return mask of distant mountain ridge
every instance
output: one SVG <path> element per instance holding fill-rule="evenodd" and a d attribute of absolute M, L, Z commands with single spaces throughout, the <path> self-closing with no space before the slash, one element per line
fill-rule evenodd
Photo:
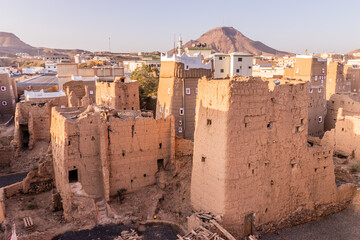
<path fill-rule="evenodd" d="M 89 52 L 90 51 L 86 51 L 77 49 L 55 49 L 39 47 L 34 47 L 24 42 L 18 37 L 15 34 L 7 32 L 0 32 L 0 55 L 2 54 L 4 55 L 13 56 L 17 53 L 27 53 L 30 55 L 34 56 L 40 54 L 42 55 L 47 54 L 59 54 L 74 55 L 78 53 L 85 52 Z"/>
<path fill-rule="evenodd" d="M 295 55 L 291 53 L 283 51 L 280 51 L 270 47 L 259 41 L 254 41 L 244 35 L 239 31 L 232 27 L 219 27 L 212 29 L 203 34 L 197 39 L 188 41 L 183 47 L 190 47 L 194 44 L 199 43 L 206 43 L 208 47 L 212 48 L 216 52 L 228 53 L 235 52 L 241 52 L 250 53 L 254 55 L 276 56 Z"/>

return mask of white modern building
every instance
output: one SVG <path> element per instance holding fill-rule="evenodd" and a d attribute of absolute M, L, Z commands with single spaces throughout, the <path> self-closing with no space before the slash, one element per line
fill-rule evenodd
<path fill-rule="evenodd" d="M 48 73 L 57 73 L 57 63 L 52 61 L 46 61 L 45 64 L 45 72 Z"/>
<path fill-rule="evenodd" d="M 252 54 L 236 52 L 234 52 L 229 54 L 221 53 L 217 53 L 213 54 L 214 72 L 214 78 L 224 78 L 227 76 L 231 77 L 232 76 L 236 75 L 243 76 L 252 76 L 253 56 Z"/>

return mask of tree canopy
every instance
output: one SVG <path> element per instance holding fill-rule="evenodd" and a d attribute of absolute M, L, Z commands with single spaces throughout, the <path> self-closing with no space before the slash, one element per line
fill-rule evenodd
<path fill-rule="evenodd" d="M 130 76 L 132 80 L 137 80 L 139 85 L 140 108 L 142 109 L 155 111 L 156 109 L 156 102 L 158 86 L 159 78 L 159 70 L 155 67 L 151 67 L 147 65 L 143 65 L 142 67 L 138 67 L 132 72 Z"/>

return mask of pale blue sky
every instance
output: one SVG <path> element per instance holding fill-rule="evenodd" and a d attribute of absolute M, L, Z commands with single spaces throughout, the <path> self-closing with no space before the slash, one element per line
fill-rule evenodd
<path fill-rule="evenodd" d="M 197 38 L 208 30 L 222 25 L 234 27 L 251 39 L 260 41 L 279 50 L 302 53 L 307 49 L 312 52 L 334 51 L 343 53 L 360 48 L 360 1 L 356 0 L 261 0 L 223 0 L 219 1 L 211 0 L 204 1 L 138 0 L 40 0 L 0 0 L 0 31 L 12 32 L 28 44 L 38 47 L 65 48 L 78 48 L 93 51 L 108 50 L 108 37 L 111 37 L 111 48 L 113 52 L 128 52 L 157 50 L 162 51 L 169 50 L 173 45 L 174 33 L 182 35 L 184 42 Z"/>

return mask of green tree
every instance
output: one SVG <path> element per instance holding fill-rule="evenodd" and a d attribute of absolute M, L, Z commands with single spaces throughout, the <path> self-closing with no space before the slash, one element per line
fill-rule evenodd
<path fill-rule="evenodd" d="M 146 110 L 151 110 L 155 112 L 156 108 L 157 92 L 158 88 L 159 76 L 159 70 L 155 67 L 151 67 L 147 65 L 143 65 L 142 67 L 138 67 L 132 72 L 130 76 L 132 80 L 137 80 L 139 85 L 140 108 Z"/>

